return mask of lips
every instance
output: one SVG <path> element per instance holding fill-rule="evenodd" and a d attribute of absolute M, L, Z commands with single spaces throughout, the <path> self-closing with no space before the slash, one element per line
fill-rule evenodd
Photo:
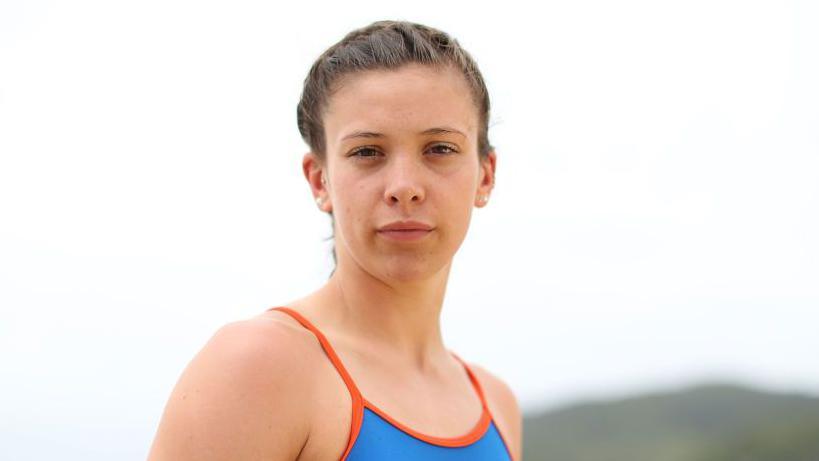
<path fill-rule="evenodd" d="M 433 229 L 433 227 L 425 223 L 418 221 L 395 221 L 379 228 L 378 229 L 379 232 L 396 232 L 429 231 Z"/>

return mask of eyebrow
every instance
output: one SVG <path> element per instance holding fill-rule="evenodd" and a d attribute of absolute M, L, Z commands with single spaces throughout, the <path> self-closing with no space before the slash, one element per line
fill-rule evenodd
<path fill-rule="evenodd" d="M 462 132 L 454 128 L 448 127 L 433 127 L 418 133 L 421 135 L 446 134 L 456 134 L 466 138 L 468 137 Z M 382 138 L 386 136 L 381 133 L 358 130 L 350 133 L 341 138 L 341 141 L 354 138 Z"/>

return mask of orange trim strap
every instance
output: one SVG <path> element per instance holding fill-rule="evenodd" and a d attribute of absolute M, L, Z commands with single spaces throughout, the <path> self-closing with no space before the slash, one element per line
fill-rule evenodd
<path fill-rule="evenodd" d="M 511 453 L 505 439 L 495 425 L 479 381 L 464 361 L 455 352 L 449 351 L 463 366 L 482 405 L 482 413 L 479 419 L 469 432 L 461 436 L 448 438 L 433 436 L 416 431 L 391 417 L 377 406 L 363 397 L 333 348 L 321 331 L 300 313 L 286 306 L 280 306 L 267 309 L 281 311 L 287 313 L 315 335 L 326 354 L 346 384 L 352 399 L 352 421 L 347 447 L 339 460 L 344 461 L 368 461 L 389 459 L 395 461 L 415 460 L 444 461 L 512 461 Z"/>

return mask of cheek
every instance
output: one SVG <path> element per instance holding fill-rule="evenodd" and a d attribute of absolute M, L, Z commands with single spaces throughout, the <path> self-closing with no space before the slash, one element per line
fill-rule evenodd
<path fill-rule="evenodd" d="M 351 238 L 361 238 L 374 229 L 373 215 L 377 205 L 376 191 L 368 188 L 366 182 L 360 181 L 351 181 L 353 182 L 336 184 L 334 207 L 337 215 L 337 221 L 349 232 L 345 232 Z"/>
<path fill-rule="evenodd" d="M 478 178 L 476 173 L 470 168 L 464 168 L 459 171 L 448 178 L 449 195 L 452 197 L 453 207 L 457 201 L 457 206 L 465 207 L 474 200 Z"/>
<path fill-rule="evenodd" d="M 459 187 L 457 193 L 457 199 L 454 193 L 453 196 L 453 202 L 458 201 L 457 204 L 453 203 L 453 207 L 457 206 L 458 210 L 453 210 L 462 220 L 468 222 L 470 218 L 474 205 L 476 190 L 477 177 L 470 172 L 465 174 L 460 179 Z"/>

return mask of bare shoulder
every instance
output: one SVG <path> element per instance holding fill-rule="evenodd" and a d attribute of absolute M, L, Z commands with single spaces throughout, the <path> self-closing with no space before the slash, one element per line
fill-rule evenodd
<path fill-rule="evenodd" d="M 523 421 L 518 399 L 508 384 L 496 375 L 477 363 L 468 362 L 468 365 L 479 381 L 486 395 L 487 402 L 494 417 L 499 430 L 505 440 L 509 445 L 514 461 L 520 461 L 522 457 L 522 431 Z"/>
<path fill-rule="evenodd" d="M 311 339 L 292 325 L 274 316 L 261 316 L 226 324 L 218 329 L 184 369 L 167 402 L 150 451 L 149 460 L 214 460 L 247 459 L 295 460 L 306 443 L 310 429 L 310 412 L 305 407 L 310 400 L 311 367 L 304 357 L 311 355 Z"/>

